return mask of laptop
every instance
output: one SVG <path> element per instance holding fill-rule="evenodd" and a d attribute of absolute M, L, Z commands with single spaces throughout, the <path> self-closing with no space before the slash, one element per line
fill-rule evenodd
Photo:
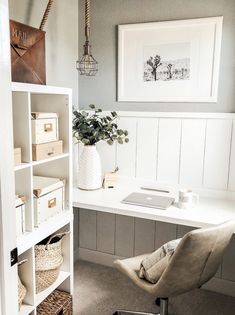
<path fill-rule="evenodd" d="M 134 192 L 129 195 L 121 201 L 123 203 L 133 205 L 141 206 L 145 207 L 156 208 L 164 210 L 168 209 L 173 203 L 175 200 L 174 198 L 163 196 L 149 194 L 139 193 Z"/>

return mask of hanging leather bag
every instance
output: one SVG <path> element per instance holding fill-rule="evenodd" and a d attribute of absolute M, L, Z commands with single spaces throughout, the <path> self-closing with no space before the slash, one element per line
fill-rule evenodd
<path fill-rule="evenodd" d="M 13 82 L 18 82 L 38 84 L 46 84 L 46 73 L 45 50 L 45 33 L 43 29 L 49 14 L 53 0 L 49 0 L 47 7 L 45 12 L 39 29 L 11 20 L 10 21 L 10 31 L 11 53 L 12 79 Z"/>
<path fill-rule="evenodd" d="M 46 84 L 45 55 L 45 32 L 27 25 L 11 20 L 10 23 L 11 54 L 12 77 L 12 81 L 17 82 L 29 83 L 40 84 Z"/>

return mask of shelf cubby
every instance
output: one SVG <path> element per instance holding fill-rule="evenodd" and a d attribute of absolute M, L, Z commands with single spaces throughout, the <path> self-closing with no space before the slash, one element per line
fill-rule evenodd
<path fill-rule="evenodd" d="M 59 139 L 64 141 L 63 142 L 63 152 L 68 154 L 69 150 L 69 145 L 71 134 L 70 118 L 69 101 L 69 96 L 67 95 L 42 94 L 31 94 L 31 107 L 32 111 L 37 112 L 55 112 L 59 114 Z"/>
<path fill-rule="evenodd" d="M 40 176 L 51 177 L 56 178 L 65 179 L 65 208 L 67 208 L 68 209 L 71 204 L 71 195 L 70 193 L 72 189 L 68 175 L 70 172 L 71 163 L 70 161 L 70 157 L 66 155 L 62 158 L 58 159 L 54 159 L 54 160 L 47 163 L 35 164 L 33 166 L 33 175 Z"/>
<path fill-rule="evenodd" d="M 17 241 L 18 253 L 22 253 L 27 250 L 31 247 L 38 243 L 49 235 L 53 234 L 54 233 L 59 229 L 63 227 L 69 223 L 72 219 L 72 215 L 70 210 L 66 209 L 66 210 L 62 212 L 57 215 L 52 217 L 46 221 L 42 223 L 39 227 L 33 229 L 33 231 L 31 232 L 26 233 L 18 238 Z"/>
<path fill-rule="evenodd" d="M 69 292 L 71 285 L 71 278 L 72 272 L 71 263 L 72 263 L 71 259 L 71 255 L 69 254 L 71 250 L 71 232 L 72 234 L 71 228 L 72 224 L 69 223 L 51 234 L 63 233 L 64 232 L 70 232 L 62 238 L 62 248 L 63 262 L 60 268 L 60 271 L 59 276 L 55 283 L 54 283 L 49 287 L 45 290 L 37 294 L 36 295 L 36 305 L 38 306 L 45 298 L 47 296 L 51 293 L 57 288 L 59 287 L 64 290 Z"/>
<path fill-rule="evenodd" d="M 23 301 L 23 304 L 20 310 L 20 314 L 25 313 L 28 311 L 31 312 L 33 307 L 35 303 L 35 270 L 34 266 L 35 266 L 34 252 L 33 248 L 30 248 L 30 249 L 19 256 L 19 262 L 24 260 L 28 260 L 25 263 L 18 267 L 19 276 L 22 282 L 25 286 L 27 290 L 26 295 Z"/>
<path fill-rule="evenodd" d="M 29 232 L 33 230 L 33 215 L 32 211 L 33 207 L 33 197 L 32 176 L 32 170 L 29 166 L 29 168 L 26 168 L 18 170 L 15 174 L 15 191 L 17 195 L 23 195 L 26 197 L 25 210 L 25 224 L 26 232 Z"/>
<path fill-rule="evenodd" d="M 70 276 L 70 273 L 68 272 L 60 271 L 59 277 L 57 279 L 52 285 L 45 290 L 37 294 L 36 295 L 36 301 L 35 303 L 37 307 L 48 295 L 49 295 L 56 289 L 63 284 L 63 282 L 67 280 Z"/>
<path fill-rule="evenodd" d="M 31 119 L 30 104 L 30 100 L 29 93 L 25 92 L 13 92 L 12 100 L 13 106 L 13 123 L 14 145 L 15 148 L 21 148 L 22 158 L 23 163 L 27 162 L 31 162 L 32 158 L 31 147 Z"/>

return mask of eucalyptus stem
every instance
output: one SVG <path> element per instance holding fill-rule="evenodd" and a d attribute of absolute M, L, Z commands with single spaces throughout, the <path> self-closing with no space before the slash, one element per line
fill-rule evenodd
<path fill-rule="evenodd" d="M 128 132 L 129 131 L 118 128 L 117 122 L 119 117 L 117 113 L 113 111 L 108 115 L 102 115 L 102 109 L 96 107 L 94 104 L 88 105 L 93 112 L 92 113 L 85 111 L 74 111 L 73 128 L 73 135 L 76 140 L 81 143 L 85 145 L 93 145 L 101 141 L 106 141 L 110 146 L 116 141 L 120 144 L 129 143 Z"/>

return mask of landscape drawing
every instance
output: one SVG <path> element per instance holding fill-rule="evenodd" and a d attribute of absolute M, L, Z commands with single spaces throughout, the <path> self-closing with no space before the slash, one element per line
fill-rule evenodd
<path fill-rule="evenodd" d="M 144 47 L 144 68 L 143 79 L 145 82 L 158 81 L 167 81 L 186 80 L 190 80 L 190 43 L 174 43 L 172 44 L 167 44 L 152 46 L 148 46 Z"/>

